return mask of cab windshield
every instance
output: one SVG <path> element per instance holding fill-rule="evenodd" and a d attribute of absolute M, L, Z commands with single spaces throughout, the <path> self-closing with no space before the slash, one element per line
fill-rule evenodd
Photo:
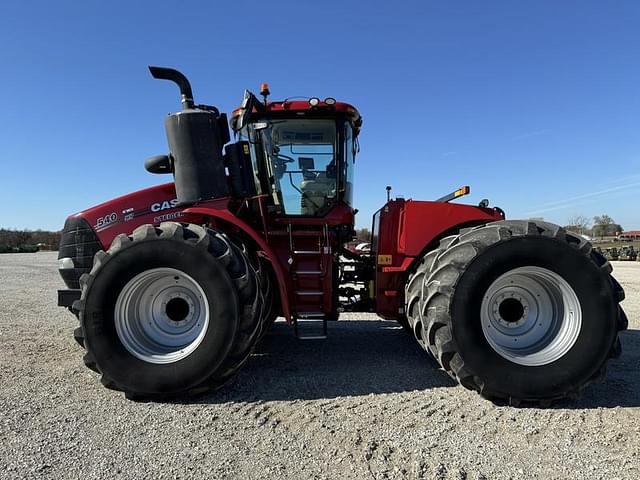
<path fill-rule="evenodd" d="M 272 120 L 268 127 L 258 130 L 267 166 L 267 174 L 270 180 L 274 202 L 282 207 L 284 215 L 322 216 L 335 204 L 338 192 L 338 175 L 337 158 L 338 154 L 336 128 L 337 124 L 334 120 L 315 119 L 294 119 L 290 120 Z"/>

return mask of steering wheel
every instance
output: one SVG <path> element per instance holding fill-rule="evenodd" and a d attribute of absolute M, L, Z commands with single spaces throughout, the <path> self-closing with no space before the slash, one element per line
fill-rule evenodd
<path fill-rule="evenodd" d="M 275 157 L 280 160 L 281 160 L 285 163 L 294 163 L 295 161 L 295 159 L 286 155 L 281 154 L 279 153 L 275 153 Z"/>

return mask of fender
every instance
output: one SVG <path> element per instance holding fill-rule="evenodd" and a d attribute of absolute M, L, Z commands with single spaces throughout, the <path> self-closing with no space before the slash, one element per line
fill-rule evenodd
<path fill-rule="evenodd" d="M 426 247 L 431 246 L 434 240 L 442 238 L 448 232 L 458 230 L 462 227 L 494 221 L 503 220 L 504 216 L 500 209 L 488 208 L 464 204 L 426 201 L 416 201 L 410 200 L 405 202 L 400 214 L 397 245 L 398 253 L 408 256 L 414 257 L 422 255 Z M 428 218 L 428 222 L 423 221 Z"/>
<path fill-rule="evenodd" d="M 462 204 L 454 204 L 442 202 L 420 201 L 398 199 L 390 201 L 374 215 L 373 233 L 378 236 L 378 244 L 375 252 L 378 256 L 382 255 L 387 257 L 387 261 L 379 264 L 385 265 L 384 272 L 399 272 L 404 271 L 418 258 L 437 245 L 437 241 L 450 232 L 454 232 L 460 228 L 505 219 L 501 209 L 493 208 L 486 208 Z"/>
<path fill-rule="evenodd" d="M 186 208 L 183 213 L 190 216 L 194 215 L 212 217 L 212 218 L 222 220 L 235 226 L 248 235 L 264 252 L 268 260 L 270 261 L 277 279 L 279 287 L 282 310 L 287 323 L 291 324 L 291 315 L 288 301 L 289 297 L 287 285 L 287 278 L 279 262 L 275 253 L 262 237 L 250 226 L 238 218 L 226 209 L 221 209 L 204 206 L 198 206 L 196 207 Z"/>
<path fill-rule="evenodd" d="M 374 215 L 373 233 L 378 240 L 375 250 L 376 258 L 376 313 L 386 319 L 396 319 L 404 315 L 404 287 L 407 275 L 413 265 L 417 262 L 429 251 L 437 247 L 439 240 L 448 235 L 453 234 L 461 228 L 502 220 L 505 216 L 500 209 L 453 203 L 396 199 L 390 201 Z"/>
<path fill-rule="evenodd" d="M 205 216 L 219 219 L 237 227 L 248 235 L 260 248 L 271 263 L 278 282 L 283 313 L 288 323 L 291 323 L 291 314 L 288 301 L 287 278 L 274 252 L 260 235 L 250 226 L 235 216 L 227 209 L 229 202 L 229 198 L 222 198 L 200 203 L 197 207 L 185 208 L 177 204 L 174 183 L 166 183 L 131 193 L 87 209 L 72 216 L 83 218 L 91 227 L 104 250 L 107 250 L 115 237 L 122 233 L 129 235 L 137 227 L 143 224 L 158 224 L 164 221 L 172 221 L 197 223 Z"/>

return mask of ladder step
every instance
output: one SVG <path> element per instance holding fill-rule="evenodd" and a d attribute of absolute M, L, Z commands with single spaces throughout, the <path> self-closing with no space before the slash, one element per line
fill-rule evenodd
<path fill-rule="evenodd" d="M 319 275 L 323 273 L 321 270 L 300 270 L 293 272 L 298 275 Z"/>
<path fill-rule="evenodd" d="M 296 318 L 294 321 L 294 329 L 296 337 L 300 340 L 322 340 L 327 338 L 327 320 L 323 313 L 321 318 L 313 319 Z"/>
<path fill-rule="evenodd" d="M 318 311 L 304 311 L 302 312 L 298 312 L 297 316 L 298 316 L 299 319 L 321 319 L 325 317 L 325 313 Z"/>
<path fill-rule="evenodd" d="M 294 252 L 293 253 L 297 255 L 319 255 L 323 253 L 321 250 L 315 251 L 317 250 L 294 250 Z"/>
<path fill-rule="evenodd" d="M 295 291 L 296 295 L 303 296 L 323 296 L 325 292 L 321 291 L 303 290 Z"/>

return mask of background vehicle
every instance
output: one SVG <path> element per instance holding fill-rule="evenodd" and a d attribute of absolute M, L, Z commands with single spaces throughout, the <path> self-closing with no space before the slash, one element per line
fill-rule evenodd
<path fill-rule="evenodd" d="M 627 246 L 621 247 L 618 251 L 618 260 L 635 261 L 637 258 L 637 253 L 633 246 L 631 245 L 632 246 Z"/>
<path fill-rule="evenodd" d="M 59 304 L 70 307 L 80 319 L 74 336 L 86 350 L 85 364 L 101 374 L 102 383 L 131 397 L 157 398 L 198 393 L 222 386 L 245 361 L 277 315 L 282 315 L 301 339 L 325 338 L 328 320 L 337 320 L 341 311 L 374 311 L 385 319 L 396 319 L 455 380 L 491 399 L 544 405 L 555 399 L 578 395 L 585 386 L 602 376 L 607 359 L 620 354 L 618 331 L 627 327 L 626 317 L 618 304 L 625 296 L 606 259 L 581 237 L 546 222 L 504 220 L 504 212 L 484 199 L 478 206 L 449 203 L 469 191 L 467 186 L 435 201 L 389 199 L 373 216 L 371 254 L 363 255 L 343 247 L 354 238 L 353 180 L 362 118 L 354 106 L 331 99 L 268 101 L 268 85 L 261 86 L 262 101 L 246 90 L 242 106 L 232 113 L 230 123 L 235 139 L 231 144 L 226 115 L 213 106 L 195 104 L 188 80 L 176 70 L 150 67 L 153 77 L 174 81 L 180 88 L 182 109 L 165 120 L 170 153 L 146 160 L 149 172 L 173 174 L 174 182 L 143 190 L 94 207 L 67 218 L 59 253 L 60 273 L 70 289 L 59 291 Z"/>

